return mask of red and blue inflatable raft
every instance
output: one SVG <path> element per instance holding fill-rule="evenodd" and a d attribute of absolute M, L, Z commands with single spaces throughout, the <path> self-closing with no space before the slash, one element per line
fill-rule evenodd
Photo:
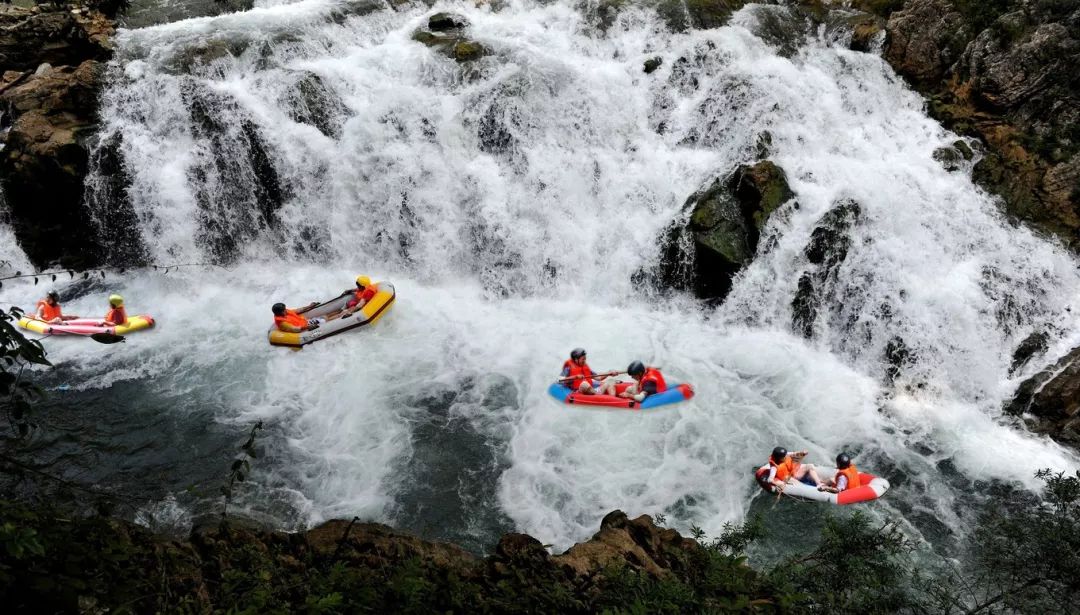
<path fill-rule="evenodd" d="M 688 400 L 694 396 L 693 388 L 688 384 L 671 384 L 665 392 L 650 395 L 640 402 L 634 400 L 616 396 L 595 394 L 591 395 L 582 394 L 561 383 L 553 383 L 548 390 L 549 394 L 558 401 L 570 405 L 616 408 L 622 408 L 636 410 L 644 410 Z M 621 393 L 633 383 L 625 382 L 617 385 L 616 392 Z"/>

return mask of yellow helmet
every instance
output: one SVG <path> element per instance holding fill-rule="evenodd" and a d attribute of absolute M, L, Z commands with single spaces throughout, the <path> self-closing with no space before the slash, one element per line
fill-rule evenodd
<path fill-rule="evenodd" d="M 122 306 L 124 301 L 122 296 L 118 294 L 112 294 L 109 298 L 109 304 L 113 307 L 118 307 Z"/>
<path fill-rule="evenodd" d="M 356 278 L 356 284 L 365 288 L 371 285 L 371 280 L 369 276 L 361 275 Z"/>

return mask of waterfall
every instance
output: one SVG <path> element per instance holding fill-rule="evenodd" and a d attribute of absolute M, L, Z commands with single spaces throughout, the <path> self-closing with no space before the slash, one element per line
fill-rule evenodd
<path fill-rule="evenodd" d="M 1080 342 L 1070 307 L 1080 288 L 1075 259 L 1057 246 L 1007 222 L 965 168 L 946 171 L 933 153 L 959 139 L 925 116 L 924 104 L 878 56 L 849 51 L 824 34 L 784 53 L 755 34 L 773 7 L 747 6 L 724 28 L 676 33 L 649 7 L 626 7 L 614 15 L 593 2 L 440 2 L 433 7 L 338 0 L 306 0 L 119 32 L 101 107 L 102 127 L 87 199 L 115 256 L 165 262 L 213 260 L 225 269 L 129 273 L 101 284 L 128 296 L 129 311 L 154 313 L 160 327 L 112 351 L 70 343 L 51 345 L 61 378 L 77 391 L 99 391 L 137 415 L 155 407 L 182 424 L 246 426 L 258 418 L 269 423 L 268 458 L 258 460 L 243 506 L 289 527 L 353 513 L 484 548 L 497 532 L 513 528 L 562 547 L 591 535 L 605 512 L 665 513 L 678 528 L 696 524 L 712 534 L 747 512 L 757 491 L 748 474 L 777 445 L 809 450 L 820 465 L 847 449 L 862 468 L 892 476 L 895 487 L 874 510 L 906 520 L 914 533 L 959 532 L 987 480 L 1034 488 L 1034 469 L 1075 465 L 1077 456 L 1001 415 L 1000 406 L 1026 372 L 1010 373 L 1011 352 L 1030 333 L 1046 331 L 1058 351 Z M 719 308 L 649 285 L 667 226 L 686 219 L 686 197 L 756 156 L 766 133 L 770 159 L 784 169 L 796 197 L 771 216 L 754 259 Z M 687 404 L 647 413 L 599 412 L 556 406 L 544 392 L 570 349 L 585 346 L 594 367 L 623 369 L 635 357 L 661 366 L 670 380 L 692 382 L 698 395 Z M 301 304 L 342 291 L 360 271 L 395 283 L 399 299 L 387 318 L 366 332 L 335 337 L 297 353 L 267 347 L 264 337 L 273 301 Z M 462 63 L 413 37 L 440 10 L 465 18 L 462 39 L 481 45 L 483 57 Z M 100 297 L 83 288 L 70 310 L 96 311 Z M 175 479 L 172 497 L 197 507 Z M 662 57 L 659 69 L 645 74 L 644 61 Z"/>

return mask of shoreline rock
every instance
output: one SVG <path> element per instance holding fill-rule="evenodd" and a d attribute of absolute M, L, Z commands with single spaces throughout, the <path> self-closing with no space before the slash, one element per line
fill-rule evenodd
<path fill-rule="evenodd" d="M 22 553 L 18 566 L 4 567 L 0 594 L 15 611 L 26 608 L 41 612 L 103 612 L 121 609 L 137 612 L 223 612 L 235 609 L 262 612 L 302 609 L 306 612 L 355 612 L 359 607 L 374 612 L 597 612 L 612 604 L 631 604 L 632 600 L 621 592 L 628 582 L 639 588 L 670 583 L 692 588 L 708 568 L 724 576 L 710 580 L 709 592 L 772 604 L 776 590 L 738 557 L 714 553 L 674 530 L 658 527 L 648 515 L 630 519 L 621 510 L 608 513 L 596 535 L 556 556 L 535 538 L 518 532 L 503 535 L 490 555 L 483 558 L 453 544 L 425 540 L 382 524 L 331 520 L 305 532 L 289 533 L 259 528 L 235 518 L 223 523 L 218 518 L 195 528 L 187 539 L 164 538 L 138 525 L 112 518 L 59 519 L 56 515 L 0 502 L 0 515 L 38 542 L 41 550 Z"/>

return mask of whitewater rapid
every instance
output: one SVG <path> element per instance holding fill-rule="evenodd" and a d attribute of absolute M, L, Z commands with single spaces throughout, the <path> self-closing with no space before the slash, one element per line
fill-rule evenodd
<path fill-rule="evenodd" d="M 911 531 L 962 530 L 976 481 L 998 480 L 1033 489 L 1036 468 L 1076 466 L 1076 455 L 1002 417 L 999 407 L 1026 373 L 1008 375 L 1012 351 L 1030 332 L 1050 328 L 1053 354 L 1080 342 L 1069 308 L 1080 290 L 1075 259 L 1027 230 L 1010 226 L 964 172 L 947 173 L 931 155 L 957 138 L 926 117 L 921 100 L 879 59 L 814 37 L 787 58 L 753 34 L 763 7 L 747 7 L 724 29 L 675 34 L 650 10 L 628 8 L 604 31 L 588 4 L 511 2 L 497 10 L 469 2 L 399 8 L 329 0 L 308 0 L 118 33 L 102 110 L 102 142 L 115 146 L 130 180 L 124 199 L 138 224 L 103 241 L 137 243 L 152 263 L 219 261 L 227 267 L 112 273 L 103 281 L 70 287 L 72 313 L 96 313 L 106 292 L 123 292 L 132 313 L 152 312 L 160 326 L 111 347 L 48 339 L 55 379 L 139 413 L 138 396 L 108 397 L 121 383 L 137 383 L 175 418 L 234 426 L 238 433 L 262 419 L 270 431 L 240 507 L 290 528 L 351 514 L 488 547 L 498 532 L 515 528 L 561 548 L 590 536 L 609 510 L 665 514 L 675 527 L 699 526 L 712 535 L 746 514 L 757 491 L 748 474 L 777 445 L 807 449 L 820 464 L 845 449 L 895 482 L 876 512 L 908 520 Z M 763 130 L 797 197 L 772 217 L 760 253 L 719 309 L 634 281 L 660 257 L 658 240 L 693 191 L 753 157 Z M 651 412 L 597 412 L 558 406 L 544 393 L 570 348 L 584 346 L 595 369 L 621 369 L 635 357 L 662 367 L 670 380 L 692 382 L 698 395 L 688 403 Z M 358 272 L 394 282 L 399 301 L 378 325 L 295 352 L 267 347 L 271 303 L 303 304 L 344 290 Z M 862 208 L 847 257 L 830 284 L 811 340 L 792 332 L 791 302 L 799 277 L 810 266 L 803 251 L 819 219 L 843 198 Z M 467 17 L 470 35 L 492 53 L 467 68 L 410 38 L 441 9 Z M 899 336 L 914 356 L 895 383 L 886 383 L 884 349 Z M 115 203 L 108 178 L 91 175 L 91 204 L 103 216 Z M 3 302 L 30 305 L 40 290 L 28 282 L 0 288 Z M 178 491 L 160 495 L 197 509 L 200 501 Z M 655 55 L 665 60 L 656 73 L 644 74 L 641 64 Z"/>

